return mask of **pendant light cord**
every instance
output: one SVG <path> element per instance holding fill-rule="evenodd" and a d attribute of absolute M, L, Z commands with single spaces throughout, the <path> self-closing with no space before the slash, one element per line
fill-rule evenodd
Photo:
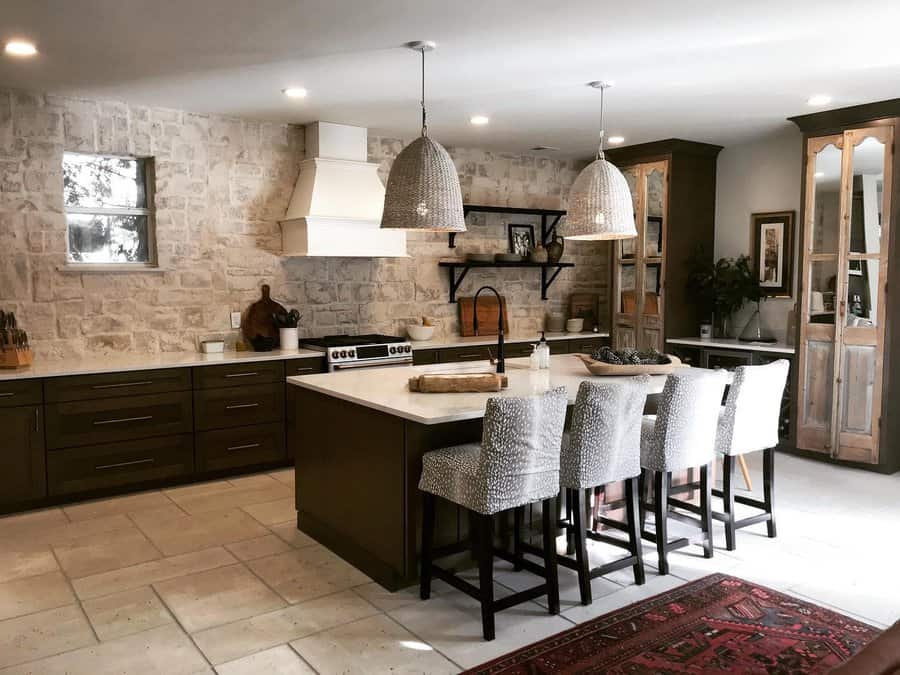
<path fill-rule="evenodd" d="M 606 86 L 601 85 L 600 90 L 600 138 L 599 147 L 597 155 L 597 159 L 604 159 L 604 138 L 605 134 L 604 125 L 604 93 Z"/>
<path fill-rule="evenodd" d="M 427 136 L 427 123 L 426 118 L 425 95 L 425 49 L 421 49 L 421 96 L 422 118 L 422 129 L 421 133 L 423 137 Z"/>

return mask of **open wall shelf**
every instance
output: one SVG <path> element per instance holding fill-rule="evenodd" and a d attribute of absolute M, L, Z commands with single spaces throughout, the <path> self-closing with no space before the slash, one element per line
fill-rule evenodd
<path fill-rule="evenodd" d="M 497 213 L 513 215 L 533 215 L 541 217 L 541 244 L 546 247 L 552 238 L 560 219 L 567 213 L 563 210 L 542 209 L 464 204 L 464 217 L 470 213 Z M 449 233 L 449 247 L 454 249 L 457 233 Z"/>
<path fill-rule="evenodd" d="M 574 263 L 559 262 L 553 263 L 537 263 L 528 261 L 512 262 L 477 262 L 461 260 L 462 261 L 439 261 L 439 266 L 448 269 L 450 285 L 449 296 L 449 303 L 456 303 L 456 292 L 470 269 L 475 268 L 539 268 L 541 272 L 541 300 L 547 300 L 547 290 L 556 279 L 562 269 L 574 267 Z"/>

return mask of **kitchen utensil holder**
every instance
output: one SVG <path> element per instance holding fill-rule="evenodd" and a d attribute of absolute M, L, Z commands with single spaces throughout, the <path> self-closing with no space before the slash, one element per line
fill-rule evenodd
<path fill-rule="evenodd" d="M 19 349 L 11 348 L 9 349 L 0 349 L 0 368 L 9 369 L 31 366 L 33 362 L 33 351 L 29 348 L 21 348 Z"/>

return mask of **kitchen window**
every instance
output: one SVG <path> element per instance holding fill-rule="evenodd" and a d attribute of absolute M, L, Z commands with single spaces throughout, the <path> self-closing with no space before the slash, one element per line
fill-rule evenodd
<path fill-rule="evenodd" d="M 75 153 L 65 152 L 63 158 L 63 191 L 67 228 L 67 262 L 70 267 L 113 267 L 129 269 L 156 268 L 157 260 L 154 232 L 153 189 L 153 158 Z"/>

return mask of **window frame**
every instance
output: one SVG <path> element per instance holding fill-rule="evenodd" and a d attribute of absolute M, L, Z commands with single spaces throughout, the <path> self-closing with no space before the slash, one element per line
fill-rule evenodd
<path fill-rule="evenodd" d="M 144 186 L 147 208 L 97 207 L 80 207 L 67 205 L 64 200 L 63 208 L 66 224 L 66 255 L 65 268 L 72 270 L 78 269 L 99 271 L 156 270 L 160 268 L 157 248 L 155 206 L 155 160 L 153 156 L 78 151 L 65 150 L 63 154 L 63 163 L 66 155 L 80 155 L 99 158 L 136 160 L 144 162 Z M 90 262 L 73 260 L 71 256 L 68 214 L 91 215 L 138 215 L 147 217 L 147 240 L 148 260 L 131 262 Z"/>

